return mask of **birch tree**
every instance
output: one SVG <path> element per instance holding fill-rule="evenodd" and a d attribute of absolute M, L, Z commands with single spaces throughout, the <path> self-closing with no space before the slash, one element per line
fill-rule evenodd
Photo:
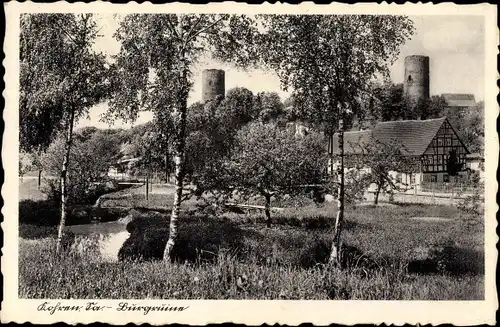
<path fill-rule="evenodd" d="M 109 116 L 118 116 L 132 120 L 136 119 L 140 110 L 151 110 L 154 114 L 154 123 L 161 128 L 171 131 L 175 169 L 175 193 L 169 225 L 169 236 L 164 253 L 164 260 L 169 259 L 178 234 L 178 221 L 184 186 L 187 104 L 188 96 L 193 84 L 193 70 L 199 58 L 208 54 L 217 59 L 229 60 L 238 65 L 247 65 L 252 57 L 251 52 L 240 47 L 241 42 L 252 43 L 253 32 L 256 28 L 250 17 L 213 14 L 134 14 L 123 17 L 115 36 L 121 43 L 121 48 L 116 58 L 115 67 L 116 77 L 114 86 L 115 94 L 110 104 Z"/>
<path fill-rule="evenodd" d="M 342 138 L 344 125 L 349 125 L 353 117 L 363 109 L 359 100 L 361 95 L 370 93 L 370 87 L 374 79 L 388 77 L 388 68 L 399 54 L 399 48 L 413 33 L 412 21 L 405 16 L 333 15 L 262 15 L 262 33 L 259 39 L 261 57 L 265 65 L 276 72 L 281 82 L 283 89 L 292 91 L 294 97 L 295 115 L 302 119 L 307 120 L 322 128 L 329 139 L 337 130 Z M 340 261 L 341 236 L 343 217 L 343 164 L 338 171 L 339 205 L 336 221 L 330 261 L 336 263 Z"/>
<path fill-rule="evenodd" d="M 47 147 L 58 133 L 64 133 L 65 143 L 60 179 L 61 195 L 60 199 L 61 213 L 57 242 L 56 253 L 59 254 L 66 220 L 68 166 L 75 122 L 88 113 L 88 110 L 106 96 L 106 64 L 104 55 L 95 53 L 92 47 L 98 32 L 91 14 L 76 15 L 72 14 L 23 14 L 21 18 L 20 55 L 20 148 L 27 150 L 38 150 Z"/>

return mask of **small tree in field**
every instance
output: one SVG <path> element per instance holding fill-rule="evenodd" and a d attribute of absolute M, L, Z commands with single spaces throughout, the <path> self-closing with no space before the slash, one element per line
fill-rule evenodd
<path fill-rule="evenodd" d="M 68 204 L 79 203 L 84 203 L 103 190 L 108 179 L 107 173 L 109 168 L 117 159 L 119 152 L 119 145 L 103 133 L 95 133 L 86 140 L 77 131 L 73 142 L 68 164 L 67 171 L 68 180 L 66 186 L 66 190 L 68 198 Z M 61 163 L 65 154 L 65 140 L 63 136 L 60 136 L 51 144 L 41 159 L 43 169 L 51 176 L 59 176 L 61 173 Z M 61 196 L 60 183 L 59 179 L 47 177 L 44 182 L 43 192 L 47 194 L 49 198 L 57 199 Z"/>
<path fill-rule="evenodd" d="M 19 155 L 19 175 L 22 181 L 22 179 L 25 174 L 33 169 L 33 157 L 28 153 L 24 152 L 20 152 Z"/>
<path fill-rule="evenodd" d="M 322 180 L 326 156 L 323 138 L 317 134 L 311 133 L 306 136 L 296 137 L 292 130 L 278 128 L 275 124 L 269 124 L 253 123 L 243 128 L 238 132 L 234 153 L 229 160 L 225 163 L 226 177 L 225 185 L 231 190 L 236 190 L 245 197 L 262 196 L 265 200 L 265 211 L 267 226 L 271 226 L 270 210 L 272 197 L 277 197 L 287 194 L 297 194 L 304 191 L 301 185 L 318 183 Z"/>
<path fill-rule="evenodd" d="M 397 172 L 409 174 L 416 172 L 419 164 L 419 158 L 407 154 L 403 145 L 396 141 L 384 143 L 373 140 L 371 142 L 365 143 L 350 144 L 356 154 L 345 155 L 346 167 L 354 168 L 358 170 L 365 170 L 357 176 L 357 182 L 363 184 L 365 188 L 372 184 L 376 185 L 374 204 L 377 205 L 380 193 L 385 192 L 390 194 L 399 189 L 399 187 L 390 172 Z"/>

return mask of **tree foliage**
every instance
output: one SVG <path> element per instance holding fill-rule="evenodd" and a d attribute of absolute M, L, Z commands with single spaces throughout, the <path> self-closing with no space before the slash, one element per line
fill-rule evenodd
<path fill-rule="evenodd" d="M 269 210 L 271 197 L 279 197 L 288 194 L 292 195 L 304 192 L 303 185 L 308 184 L 316 184 L 322 182 L 326 157 L 324 139 L 318 134 L 313 132 L 305 136 L 296 136 L 292 130 L 280 128 L 273 123 L 264 124 L 257 122 L 244 127 L 237 133 L 236 144 L 233 154 L 223 165 L 225 181 L 221 184 L 225 186 L 227 191 L 232 192 L 236 191 L 239 197 L 245 198 L 260 196 L 266 200 L 266 215 L 270 226 L 270 214 Z"/>
<path fill-rule="evenodd" d="M 410 100 L 404 93 L 404 88 L 403 84 L 395 84 L 391 82 L 387 82 L 383 84 L 374 84 L 372 87 L 372 94 L 365 96 L 363 100 L 367 104 L 364 111 L 360 113 L 359 119 L 373 126 L 376 122 L 383 121 L 404 120 L 429 119 L 441 117 L 445 114 L 446 103 L 442 96 L 433 96 L 428 99 L 419 101 L 416 103 Z"/>
<path fill-rule="evenodd" d="M 21 19 L 20 52 L 20 147 L 27 151 L 40 148 L 46 148 L 60 131 L 66 128 L 72 111 L 75 111 L 75 121 L 84 116 L 92 106 L 101 101 L 107 94 L 106 63 L 103 55 L 95 53 L 91 47 L 97 35 L 97 29 L 91 15 L 55 14 L 22 14 Z"/>
<path fill-rule="evenodd" d="M 376 188 L 375 193 L 374 204 L 378 204 L 378 197 L 381 192 L 391 194 L 400 189 L 400 187 L 394 177 L 390 172 L 395 172 L 409 174 L 418 172 L 419 166 L 419 158 L 408 156 L 404 146 L 396 140 L 385 143 L 375 140 L 365 143 L 360 142 L 350 145 L 354 150 L 352 154 L 345 154 L 346 167 L 354 170 L 350 173 L 351 183 L 350 187 L 354 189 L 355 193 L 361 189 L 363 193 L 370 184 L 375 184 Z"/>
<path fill-rule="evenodd" d="M 412 21 L 403 16 L 337 15 L 262 15 L 264 30 L 260 40 L 263 62 L 278 74 L 283 88 L 293 90 L 295 108 L 299 116 L 323 127 L 330 135 L 336 130 L 339 114 L 337 104 L 349 105 L 352 114 L 357 114 L 360 110 L 359 96 L 369 92 L 374 78 L 387 75 L 389 65 L 398 57 L 400 45 L 413 33 Z"/>
<path fill-rule="evenodd" d="M 64 231 L 68 198 L 67 185 L 67 177 L 74 123 L 88 112 L 90 108 L 107 96 L 109 90 L 107 65 L 104 56 L 95 52 L 92 47 L 98 32 L 91 14 L 25 14 L 21 16 L 20 55 L 20 143 L 22 149 L 39 151 L 45 149 L 61 130 L 65 135 L 64 154 L 61 159 L 60 188 L 61 216 L 55 253 L 59 254 Z"/>
<path fill-rule="evenodd" d="M 364 108 L 361 104 L 360 98 L 369 94 L 375 79 L 382 77 L 388 78 L 388 68 L 398 56 L 400 47 L 413 33 L 413 23 L 408 17 L 393 15 L 389 16 L 375 15 L 261 15 L 264 30 L 258 42 L 264 64 L 276 72 L 285 91 L 289 88 L 293 91 L 295 111 L 292 115 L 321 127 L 330 138 L 337 129 L 341 130 L 353 124 L 354 117 L 362 115 Z M 330 259 L 335 263 L 341 262 L 341 227 L 343 219 L 344 189 L 344 170 L 340 169 L 338 210 Z"/>
<path fill-rule="evenodd" d="M 69 197 L 69 203 L 86 203 L 98 193 L 104 189 L 106 183 L 109 179 L 107 175 L 109 169 L 117 160 L 119 153 L 119 144 L 107 136 L 105 132 L 97 131 L 90 135 L 86 135 L 86 130 L 75 132 L 76 135 L 70 157 L 68 168 L 68 174 L 67 189 Z M 48 195 L 48 197 L 58 201 L 60 197 L 60 180 L 53 177 L 61 174 L 61 164 L 65 151 L 65 140 L 64 136 L 60 136 L 50 145 L 42 157 L 42 162 L 43 170 L 47 172 L 45 179 L 45 187 L 41 190 Z"/>
<path fill-rule="evenodd" d="M 22 177 L 28 172 L 32 171 L 34 169 L 34 165 L 33 164 L 34 160 L 33 156 L 29 153 L 21 151 L 19 154 L 19 176 Z"/>
<path fill-rule="evenodd" d="M 116 39 L 122 43 L 113 68 L 114 74 L 113 83 L 114 95 L 110 103 L 108 118 L 119 117 L 135 120 L 140 110 L 151 110 L 154 115 L 154 123 L 160 132 L 168 132 L 173 145 L 173 152 L 176 171 L 176 188 L 170 221 L 169 238 L 165 251 L 165 259 L 169 258 L 176 239 L 178 219 L 184 184 L 185 168 L 185 155 L 187 112 L 187 99 L 193 83 L 192 76 L 193 67 L 200 57 L 208 53 L 216 58 L 231 61 L 238 65 L 246 65 L 252 56 L 238 45 L 242 42 L 251 42 L 252 32 L 256 27 L 251 19 L 244 15 L 210 14 L 135 14 L 124 16 L 115 35 Z"/>
<path fill-rule="evenodd" d="M 258 119 L 264 123 L 269 122 L 285 122 L 287 118 L 285 115 L 284 105 L 281 100 L 280 96 L 275 92 L 259 92 L 255 98 L 255 103 L 256 111 L 258 114 Z"/>
<path fill-rule="evenodd" d="M 204 192 L 216 193 L 221 188 L 219 174 L 222 174 L 221 165 L 233 152 L 237 133 L 242 127 L 258 118 L 258 109 L 255 105 L 253 92 L 244 88 L 229 89 L 225 98 L 218 98 L 205 104 L 195 103 L 188 109 L 188 128 L 186 144 L 186 178 L 194 186 L 195 194 L 199 196 Z"/>
<path fill-rule="evenodd" d="M 469 108 L 451 109 L 448 113 L 448 118 L 455 131 L 460 135 L 461 139 L 467 147 L 470 152 L 484 153 L 484 135 L 485 137 L 484 128 L 484 102 L 480 101 L 476 106 Z"/>

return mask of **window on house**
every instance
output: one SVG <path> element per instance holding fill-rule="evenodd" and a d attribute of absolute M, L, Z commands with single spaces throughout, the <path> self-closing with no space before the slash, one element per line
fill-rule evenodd
<path fill-rule="evenodd" d="M 408 77 L 408 82 L 412 82 L 412 77 L 410 74 Z"/>
<path fill-rule="evenodd" d="M 435 174 L 433 174 L 430 176 L 431 180 L 429 180 L 433 183 L 437 182 L 437 175 Z"/>
<path fill-rule="evenodd" d="M 449 181 L 449 175 L 448 174 L 444 174 L 443 177 L 443 182 L 448 183 Z"/>

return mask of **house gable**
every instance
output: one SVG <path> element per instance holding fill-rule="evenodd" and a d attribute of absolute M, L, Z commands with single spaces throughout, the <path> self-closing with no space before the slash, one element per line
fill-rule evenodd
<path fill-rule="evenodd" d="M 425 151 L 422 157 L 422 170 L 424 173 L 429 172 L 447 172 L 447 164 L 451 153 L 454 151 L 456 155 L 457 162 L 461 164 L 465 168 L 466 156 L 469 152 L 463 143 L 460 138 L 447 119 L 445 119 Z"/>

